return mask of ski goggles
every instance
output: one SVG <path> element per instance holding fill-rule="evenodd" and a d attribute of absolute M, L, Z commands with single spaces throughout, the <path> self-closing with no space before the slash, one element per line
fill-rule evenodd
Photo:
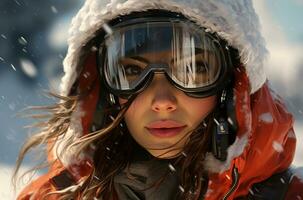
<path fill-rule="evenodd" d="M 121 97 L 127 97 L 140 92 L 146 88 L 153 79 L 154 74 L 163 73 L 170 83 L 190 96 L 195 97 L 205 97 L 216 94 L 223 88 L 228 78 L 228 73 L 231 68 L 231 64 L 227 47 L 217 36 L 207 32 L 202 28 L 187 20 L 173 19 L 150 18 L 148 19 L 137 19 L 122 23 L 113 26 L 100 45 L 97 62 L 100 70 L 101 76 L 104 80 L 105 84 L 110 90 L 114 94 Z"/>

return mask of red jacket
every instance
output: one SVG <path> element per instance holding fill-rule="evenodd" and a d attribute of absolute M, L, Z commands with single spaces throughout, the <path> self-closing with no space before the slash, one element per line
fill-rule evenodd
<path fill-rule="evenodd" d="M 291 114 L 287 112 L 285 106 L 280 98 L 273 94 L 266 83 L 258 91 L 251 95 L 250 94 L 249 82 L 244 69 L 239 70 L 235 70 L 236 76 L 236 82 L 234 90 L 236 114 L 238 125 L 237 137 L 235 143 L 231 146 L 228 161 L 220 164 L 222 168 L 220 173 L 210 173 L 210 181 L 205 200 L 213 200 L 222 199 L 228 193 L 228 199 L 235 199 L 239 197 L 246 196 L 253 184 L 261 182 L 269 178 L 274 174 L 281 172 L 289 168 L 293 159 L 295 150 L 296 140 L 293 128 L 293 124 L 294 120 Z M 56 191 L 52 180 L 67 168 L 73 179 L 78 180 L 88 175 L 91 171 L 91 166 L 85 161 L 76 165 L 64 167 L 58 160 L 50 168 L 49 172 L 42 176 L 27 186 L 19 195 L 18 200 L 36 200 L 41 199 L 43 195 L 50 191 Z M 93 85 L 93 90 L 81 104 L 86 113 L 82 118 L 83 134 L 88 132 L 99 93 L 99 88 L 98 84 L 94 84 L 94 78 L 86 79 L 81 76 L 87 72 L 93 74 L 97 74 L 95 66 L 95 61 L 94 57 L 90 57 L 80 77 L 80 88 L 89 85 Z M 303 184 L 298 177 L 294 176 L 289 184 L 285 199 L 292 200 L 299 197 L 303 198 Z M 57 199 L 56 195 L 52 195 L 47 199 Z M 237 169 L 237 174 L 238 178 L 232 173 Z M 238 179 L 236 185 L 234 178 Z"/>

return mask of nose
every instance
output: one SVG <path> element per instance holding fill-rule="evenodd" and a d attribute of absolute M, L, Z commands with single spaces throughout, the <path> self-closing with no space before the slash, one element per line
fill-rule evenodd
<path fill-rule="evenodd" d="M 177 108 L 177 101 L 175 88 L 171 85 L 167 79 L 164 74 L 155 74 L 152 82 L 150 86 L 149 86 L 151 90 L 152 94 L 152 98 L 151 109 L 156 112 L 172 112 L 176 110 Z"/>

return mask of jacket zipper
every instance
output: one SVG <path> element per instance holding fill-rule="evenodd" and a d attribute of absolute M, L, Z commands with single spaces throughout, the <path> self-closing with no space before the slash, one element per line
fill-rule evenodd
<path fill-rule="evenodd" d="M 235 166 L 233 169 L 233 178 L 232 176 L 233 180 L 232 185 L 229 191 L 224 195 L 223 200 L 227 200 L 227 199 L 235 190 L 239 182 L 239 175 L 238 170 Z"/>

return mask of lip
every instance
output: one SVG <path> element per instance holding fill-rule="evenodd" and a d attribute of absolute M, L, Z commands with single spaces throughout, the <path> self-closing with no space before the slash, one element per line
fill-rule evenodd
<path fill-rule="evenodd" d="M 163 138 L 170 137 L 172 137 L 179 134 L 187 125 L 183 124 L 173 120 L 158 120 L 160 121 L 155 121 L 149 124 L 145 127 L 152 135 Z"/>

